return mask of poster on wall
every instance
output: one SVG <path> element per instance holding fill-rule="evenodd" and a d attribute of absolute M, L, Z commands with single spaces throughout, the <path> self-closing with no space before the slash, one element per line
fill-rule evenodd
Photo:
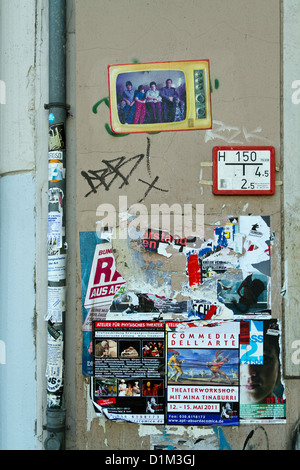
<path fill-rule="evenodd" d="M 285 390 L 281 372 L 281 330 L 280 325 L 277 319 L 270 319 L 266 320 L 249 321 L 250 325 L 250 335 L 248 344 L 241 345 L 240 356 L 240 418 L 241 422 L 250 423 L 285 423 L 286 415 L 286 407 Z"/>
<path fill-rule="evenodd" d="M 83 334 L 82 369 L 83 374 L 87 376 L 92 376 L 93 372 L 92 339 L 92 322 L 98 320 L 105 320 L 108 311 L 115 295 L 126 283 L 116 269 L 115 260 L 111 244 L 105 240 L 99 239 L 96 232 L 80 232 L 81 283 L 83 324 L 82 328 Z"/>
<path fill-rule="evenodd" d="M 108 66 L 110 115 L 111 121 L 111 127 L 114 133 L 120 134 L 185 130 L 208 129 L 212 128 L 209 67 L 209 60 L 191 60 L 172 62 L 117 64 Z"/>
<path fill-rule="evenodd" d="M 109 420 L 123 420 L 143 424 L 164 424 L 165 402 L 165 332 L 164 324 L 160 322 L 124 322 L 113 321 L 109 322 L 94 322 L 93 343 L 94 367 L 92 386 L 92 398 L 96 411 L 103 413 Z"/>
<path fill-rule="evenodd" d="M 239 424 L 239 348 L 240 326 L 239 322 L 230 322 L 206 324 L 199 326 L 195 323 L 185 324 L 166 322 L 167 340 L 167 424 L 186 425 L 214 425 L 231 426 Z"/>
<path fill-rule="evenodd" d="M 91 380 L 91 396 L 96 412 L 111 420 L 123 420 L 141 424 L 204 425 L 236 426 L 242 423 L 261 423 L 266 424 L 285 423 L 286 415 L 285 389 L 281 374 L 280 323 L 275 319 L 262 320 L 194 321 L 185 322 L 125 321 L 94 321 L 92 352 L 93 358 L 93 376 Z"/>

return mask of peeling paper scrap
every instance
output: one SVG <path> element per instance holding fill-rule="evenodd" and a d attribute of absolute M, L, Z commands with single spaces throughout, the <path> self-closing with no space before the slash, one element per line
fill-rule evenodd
<path fill-rule="evenodd" d="M 166 251 L 169 245 L 171 245 L 176 248 L 181 252 L 184 250 L 190 238 L 184 237 L 172 236 L 167 232 L 163 230 L 155 229 L 148 229 L 143 236 L 142 239 L 143 246 L 146 251 L 155 252 L 164 256 L 169 257 L 173 255 Z"/>

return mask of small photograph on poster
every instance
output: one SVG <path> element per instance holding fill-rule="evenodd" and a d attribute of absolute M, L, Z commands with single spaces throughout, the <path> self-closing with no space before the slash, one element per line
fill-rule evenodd
<path fill-rule="evenodd" d="M 95 380 L 95 396 L 101 397 L 102 398 L 109 397 L 113 397 L 117 396 L 117 379 L 116 379 L 99 378 Z"/>
<path fill-rule="evenodd" d="M 248 349 L 243 345 L 241 352 L 240 363 L 240 416 L 241 422 L 276 423 L 285 423 L 286 413 L 286 404 L 284 384 L 282 380 L 281 365 L 281 358 L 280 325 L 277 319 L 251 321 L 250 334 L 250 339 Z"/>
<path fill-rule="evenodd" d="M 100 341 L 96 341 L 95 344 L 95 356 L 104 358 L 107 357 L 117 357 L 117 342 L 109 339 L 105 339 L 103 340 L 101 339 Z"/>
<path fill-rule="evenodd" d="M 190 61 L 143 63 L 108 65 L 111 127 L 114 133 L 120 134 L 201 129 L 208 129 L 212 127 L 209 69 L 209 60 L 191 60 Z"/>
<path fill-rule="evenodd" d="M 164 395 L 164 381 L 162 380 L 155 380 L 149 379 L 151 380 L 145 379 L 147 380 L 143 380 L 142 391 L 142 395 L 144 396 L 163 397 Z"/>
<path fill-rule="evenodd" d="M 221 323 L 198 326 L 191 324 L 185 328 L 180 325 L 167 322 L 167 365 L 168 369 L 167 384 L 167 424 L 197 425 L 239 425 L 239 344 L 240 326 L 238 322 Z"/>
<path fill-rule="evenodd" d="M 150 322 L 140 322 L 106 321 L 104 322 L 94 322 L 93 337 L 93 347 L 95 352 L 93 364 L 92 399 L 96 411 L 104 414 L 109 420 L 123 420 L 143 424 L 164 424 L 165 400 L 165 331 L 164 323 Z"/>
<path fill-rule="evenodd" d="M 117 380 L 118 385 L 117 392 L 117 396 L 120 397 L 141 397 L 141 387 L 140 380 L 136 380 L 136 378 L 125 378 L 127 379 L 123 379 Z"/>
<path fill-rule="evenodd" d="M 164 357 L 165 353 L 164 341 L 149 341 L 147 340 L 142 342 L 142 353 L 143 357 Z"/>
<path fill-rule="evenodd" d="M 123 357 L 139 357 L 141 356 L 141 352 L 140 350 L 141 346 L 141 342 L 138 340 L 130 339 L 132 340 L 120 340 L 119 343 L 119 348 L 120 356 Z"/>

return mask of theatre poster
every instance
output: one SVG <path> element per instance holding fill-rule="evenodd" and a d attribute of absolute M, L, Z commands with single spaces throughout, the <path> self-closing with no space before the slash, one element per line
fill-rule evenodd
<path fill-rule="evenodd" d="M 96 411 L 111 420 L 122 420 L 142 424 L 164 424 L 165 406 L 165 328 L 163 322 L 96 321 L 93 327 L 93 342 L 94 370 L 91 390 L 94 407 Z"/>
<path fill-rule="evenodd" d="M 239 424 L 239 348 L 240 322 L 230 322 L 205 324 L 201 326 L 195 323 L 166 323 L 167 339 L 167 425 L 214 425 L 231 426 Z"/>

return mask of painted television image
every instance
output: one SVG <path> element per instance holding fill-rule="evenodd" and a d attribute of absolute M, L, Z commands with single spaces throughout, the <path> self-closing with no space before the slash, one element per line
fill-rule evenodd
<path fill-rule="evenodd" d="M 111 127 L 113 132 L 123 134 L 145 132 L 156 132 L 176 130 L 209 129 L 212 125 L 211 114 L 209 70 L 209 64 L 207 60 L 201 61 L 186 61 L 136 64 L 108 65 Z"/>

